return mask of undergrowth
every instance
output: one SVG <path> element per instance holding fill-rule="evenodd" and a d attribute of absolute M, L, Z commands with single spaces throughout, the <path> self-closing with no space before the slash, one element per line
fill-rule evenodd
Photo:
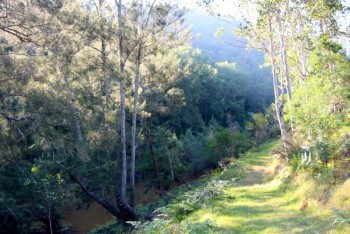
<path fill-rule="evenodd" d="M 134 228 L 132 233 L 279 233 L 284 233 L 287 229 L 289 233 L 350 233 L 350 179 L 342 183 L 334 184 L 332 179 L 333 173 L 333 167 L 317 166 L 317 171 L 296 164 L 280 168 L 281 163 L 276 155 L 272 156 L 271 153 L 277 142 L 262 145 L 259 150 L 250 151 L 238 159 L 230 159 L 231 163 L 225 170 L 217 170 L 190 184 L 180 186 L 156 202 L 137 208 L 141 213 L 148 214 L 153 213 L 154 219 L 149 221 L 128 222 Z M 306 209 L 301 209 L 306 202 Z"/>

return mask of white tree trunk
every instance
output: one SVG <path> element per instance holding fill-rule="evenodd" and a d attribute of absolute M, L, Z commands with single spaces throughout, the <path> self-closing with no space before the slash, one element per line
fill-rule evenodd
<path fill-rule="evenodd" d="M 287 86 L 288 101 L 288 105 L 290 117 L 290 122 L 292 134 L 293 134 L 294 130 L 293 123 L 293 116 L 291 103 L 292 97 L 292 84 L 291 86 L 289 67 L 287 56 L 286 47 L 286 39 L 284 34 L 284 30 L 282 26 L 280 15 L 279 11 L 276 15 L 276 19 L 277 21 L 280 39 L 280 44 L 281 54 L 284 71 L 285 78 Z"/>
<path fill-rule="evenodd" d="M 283 143 L 285 150 L 286 154 L 287 152 L 287 146 L 288 134 L 285 128 L 285 125 L 283 117 L 283 105 L 280 103 L 279 98 L 279 94 L 278 79 L 276 71 L 277 68 L 276 63 L 275 52 L 276 54 L 274 43 L 273 33 L 272 26 L 272 22 L 271 17 L 268 22 L 269 37 L 270 55 L 271 64 L 272 68 L 272 72 L 274 89 L 275 102 L 277 119 L 279 123 L 279 126 Z"/>
<path fill-rule="evenodd" d="M 122 202 L 126 203 L 126 197 L 127 175 L 127 168 L 126 145 L 125 122 L 125 104 L 124 81 L 124 64 L 125 66 L 123 59 L 124 55 L 123 42 L 123 33 L 122 6 L 122 0 L 117 1 L 118 15 L 118 22 L 119 44 L 119 61 L 120 77 L 120 91 L 121 113 L 121 144 L 122 150 L 121 154 L 122 160 L 122 164 L 121 187 L 121 191 L 120 198 Z"/>
<path fill-rule="evenodd" d="M 130 203 L 134 208 L 135 202 L 135 170 L 136 154 L 137 142 L 136 138 L 137 122 L 138 99 L 138 93 L 140 77 L 140 71 L 142 51 L 142 45 L 143 47 L 142 40 L 139 45 L 138 51 L 137 53 L 136 64 L 135 79 L 134 84 L 133 105 L 132 122 L 132 126 L 131 153 L 131 163 L 130 167 L 131 173 L 130 171 L 131 195 Z"/>

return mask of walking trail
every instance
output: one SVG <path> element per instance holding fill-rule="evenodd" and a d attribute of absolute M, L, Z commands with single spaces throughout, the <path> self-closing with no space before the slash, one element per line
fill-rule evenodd
<path fill-rule="evenodd" d="M 246 173 L 242 180 L 226 189 L 225 194 L 232 198 L 214 201 L 213 204 L 206 207 L 191 214 L 188 220 L 192 222 L 201 223 L 207 222 L 210 227 L 209 233 L 277 233 L 324 233 L 326 223 L 324 221 L 325 217 L 322 211 L 316 212 L 310 208 L 300 211 L 303 201 L 306 197 L 300 197 L 293 191 L 283 192 L 280 185 L 283 182 L 275 176 L 275 169 L 272 164 L 273 158 L 271 153 L 277 142 L 273 142 L 262 147 L 258 152 L 249 154 L 243 161 Z"/>

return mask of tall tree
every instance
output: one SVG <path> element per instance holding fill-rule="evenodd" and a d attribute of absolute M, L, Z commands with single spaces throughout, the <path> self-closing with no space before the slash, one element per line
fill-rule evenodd
<path fill-rule="evenodd" d="M 243 26 L 239 32 L 240 35 L 247 37 L 250 41 L 250 46 L 257 48 L 266 52 L 268 56 L 269 64 L 271 65 L 274 90 L 276 114 L 284 147 L 286 152 L 289 142 L 289 135 L 286 128 L 283 116 L 284 112 L 284 102 L 280 100 L 280 94 L 284 92 L 283 87 L 280 91 L 280 83 L 278 76 L 278 70 L 277 57 L 279 53 L 276 47 L 276 27 L 278 30 L 278 23 L 280 19 L 278 6 L 274 0 L 263 0 L 252 3 L 257 8 L 259 13 L 257 20 L 252 20 L 248 12 L 247 8 L 252 7 L 251 3 L 248 1 L 243 1 L 242 6 L 246 6 L 246 14 L 243 14 L 243 18 L 244 22 Z M 289 74 L 287 72 L 289 68 L 287 62 L 286 57 L 284 57 L 285 48 L 283 48 L 285 43 L 282 28 L 280 28 L 281 51 L 284 59 L 283 63 L 284 65 L 285 75 Z M 291 89 L 288 88 L 289 94 L 291 98 Z M 290 81 L 287 80 L 287 86 L 290 86 Z"/>
<path fill-rule="evenodd" d="M 137 143 L 136 139 L 138 104 L 141 70 L 141 66 L 144 60 L 148 57 L 155 54 L 164 47 L 169 46 L 181 45 L 187 38 L 187 34 L 180 36 L 179 34 L 183 32 L 182 24 L 181 20 L 186 12 L 185 10 L 179 8 L 174 4 L 159 3 L 155 0 L 147 1 L 142 0 L 137 4 L 137 8 L 134 12 L 136 20 L 136 30 L 137 32 L 134 40 L 138 44 L 135 55 L 136 64 L 133 94 L 132 126 L 131 143 L 131 162 L 130 166 L 131 170 L 130 174 L 131 190 L 131 197 L 130 201 L 133 206 L 134 204 L 135 182 L 135 168 Z M 179 38 L 178 43 L 173 42 L 174 38 Z"/>

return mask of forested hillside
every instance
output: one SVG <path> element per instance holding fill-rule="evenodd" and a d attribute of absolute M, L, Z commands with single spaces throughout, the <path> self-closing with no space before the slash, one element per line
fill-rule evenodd
<path fill-rule="evenodd" d="M 338 38 L 350 37 L 341 25 L 348 15 L 347 3 L 340 0 L 295 1 L 289 0 L 235 1 L 231 6 L 239 9 L 240 16 L 217 18 L 198 11 L 183 8 L 174 1 L 139 0 L 127 1 L 93 0 L 89 1 L 69 0 L 3 0 L 0 6 L 0 233 L 85 233 L 103 223 L 94 218 L 73 222 L 71 214 L 75 210 L 88 214 L 97 206 L 94 217 L 106 215 L 111 221 L 90 233 L 185 233 L 256 232 L 259 222 L 266 233 L 285 231 L 284 219 L 290 218 L 291 232 L 338 231 L 349 230 L 350 197 L 347 191 L 350 173 L 349 100 L 350 63 Z M 212 11 L 216 1 L 198 1 L 198 5 Z M 248 223 L 250 214 L 257 223 Z M 337 219 L 330 218 L 332 208 Z M 302 191 L 292 197 L 292 190 Z M 325 211 L 321 213 L 314 212 L 317 207 Z M 306 217 L 306 221 L 299 223 L 299 217 Z M 271 217 L 274 212 L 282 217 Z M 290 212 L 283 217 L 283 210 Z"/>
<path fill-rule="evenodd" d="M 191 28 L 193 36 L 192 44 L 194 48 L 198 48 L 202 50 L 203 53 L 211 57 L 212 60 L 216 62 L 225 61 L 236 63 L 239 67 L 261 79 L 272 76 L 270 68 L 266 68 L 262 69 L 261 67 L 264 63 L 264 53 L 254 48 L 247 49 L 248 40 L 244 37 L 240 37 L 234 34 L 234 30 L 239 27 L 240 21 L 223 15 L 219 15 L 194 9 L 192 9 L 189 13 L 185 15 L 185 24 L 188 24 Z M 268 80 L 272 83 L 271 79 Z"/>

